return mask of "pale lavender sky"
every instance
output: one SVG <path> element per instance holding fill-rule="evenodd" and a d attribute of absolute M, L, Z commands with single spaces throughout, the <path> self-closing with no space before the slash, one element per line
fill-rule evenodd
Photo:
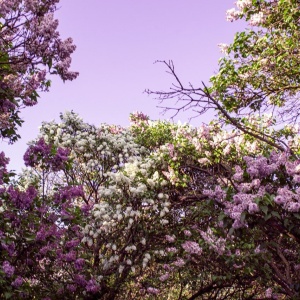
<path fill-rule="evenodd" d="M 73 110 L 87 121 L 94 124 L 107 123 L 129 126 L 128 115 L 134 111 L 142 111 L 154 119 L 168 118 L 172 115 L 162 116 L 157 102 L 142 92 L 147 88 L 154 90 L 167 90 L 172 82 L 164 67 L 158 64 L 152 64 L 157 60 L 173 60 L 178 73 L 185 82 L 191 82 L 197 87 L 202 81 L 207 82 L 217 69 L 217 61 L 222 56 L 217 45 L 222 42 L 230 43 L 236 31 L 244 29 L 245 24 L 238 22 L 232 23 L 226 22 L 225 11 L 235 5 L 232 0 L 86 0 L 60 0 L 60 10 L 55 14 L 60 23 L 59 30 L 63 38 L 72 37 L 77 47 L 73 57 L 72 69 L 80 72 L 80 76 L 75 81 L 63 83 L 54 76 L 50 92 L 41 94 L 40 102 L 34 107 L 25 109 L 22 113 L 25 122 L 19 132 L 22 136 L 21 140 L 12 145 L 2 142 L 0 146 L 11 159 L 9 167 L 18 171 L 23 167 L 23 155 L 27 147 L 27 142 L 37 137 L 38 129 L 42 121 L 58 120 L 60 111 Z M 192 120 L 194 125 L 208 122 L 208 116 Z M 187 121 L 187 116 L 179 116 L 180 121 Z"/>

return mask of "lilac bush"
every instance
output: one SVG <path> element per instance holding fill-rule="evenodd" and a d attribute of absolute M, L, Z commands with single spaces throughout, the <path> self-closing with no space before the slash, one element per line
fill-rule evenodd
<path fill-rule="evenodd" d="M 44 0 L 6 0 L 0 2 L 0 21 L 1 25 L 0 34 L 1 38 L 0 45 L 0 53 L 1 63 L 0 74 L 1 78 L 0 83 L 1 88 L 0 99 L 0 137 L 9 139 L 12 143 L 19 137 L 16 131 L 22 121 L 19 116 L 19 110 L 27 106 L 31 106 L 36 104 L 39 96 L 38 91 L 47 91 L 50 86 L 50 81 L 47 77 L 47 74 L 57 74 L 63 80 L 72 80 L 79 76 L 77 72 L 70 71 L 71 59 L 71 55 L 76 48 L 71 38 L 62 40 L 58 31 L 58 21 L 53 16 L 59 2 L 58 0 L 42 1 Z"/>

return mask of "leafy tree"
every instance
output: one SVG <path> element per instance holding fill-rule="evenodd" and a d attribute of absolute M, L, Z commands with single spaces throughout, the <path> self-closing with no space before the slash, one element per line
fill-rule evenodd
<path fill-rule="evenodd" d="M 279 139 L 276 135 L 270 136 L 258 129 L 254 130 L 249 126 L 247 119 L 251 114 L 256 113 L 261 115 L 267 113 L 271 114 L 270 125 L 276 125 L 277 130 L 286 122 L 293 124 L 297 121 L 299 114 L 298 102 L 299 90 L 299 2 L 295 0 L 280 0 L 276 1 L 262 0 L 240 0 L 236 2 L 237 7 L 227 11 L 227 21 L 233 21 L 243 19 L 249 22 L 250 28 L 236 34 L 233 43 L 229 45 L 220 44 L 221 51 L 225 53 L 225 57 L 221 58 L 219 64 L 219 70 L 216 75 L 211 77 L 210 86 L 204 84 L 200 87 L 195 87 L 191 84 L 187 87 L 180 81 L 180 77 L 176 74 L 173 62 L 162 62 L 167 66 L 169 73 L 174 77 L 175 82 L 170 91 L 164 92 L 148 91 L 149 94 L 153 94 L 163 101 L 178 99 L 177 106 L 167 105 L 166 110 L 175 110 L 176 114 L 183 110 L 192 109 L 196 115 L 202 114 L 212 109 L 219 113 L 220 121 L 230 124 L 255 138 L 266 142 L 282 151 L 286 150 L 288 147 L 284 138 Z"/>
<path fill-rule="evenodd" d="M 276 154 L 268 144 L 253 140 L 252 136 L 237 130 L 225 131 L 217 124 L 193 128 L 187 124 L 179 125 L 166 122 L 154 122 L 142 114 L 131 115 L 132 126 L 128 129 L 103 124 L 99 128 L 83 122 L 74 112 L 61 115 L 62 123 L 44 123 L 38 140 L 30 146 L 24 157 L 30 169 L 25 172 L 17 186 L 21 185 L 25 188 L 33 185 L 40 194 L 35 199 L 37 207 L 42 198 L 48 199 L 46 213 L 55 212 L 56 218 L 50 227 L 59 224 L 64 233 L 56 239 L 43 240 L 56 251 L 42 251 L 43 255 L 37 258 L 36 270 L 40 270 L 40 260 L 47 261 L 47 287 L 43 281 L 43 271 L 37 271 L 35 277 L 39 285 L 33 286 L 33 278 L 24 276 L 19 266 L 19 258 L 14 260 L 5 258 L 16 272 L 10 277 L 4 273 L 5 283 L 3 290 L 19 276 L 26 282 L 25 286 L 39 297 L 48 296 L 52 299 L 68 298 L 99 299 L 128 299 L 161 297 L 160 299 L 241 299 L 265 298 L 271 294 L 288 298 L 297 297 L 298 264 L 298 217 L 296 172 L 297 164 L 287 155 Z M 64 195 L 81 186 L 83 194 L 74 193 L 68 198 L 59 198 L 68 203 L 68 208 L 51 203 L 58 193 Z M 37 232 L 31 229 L 33 242 L 32 253 L 40 253 Z M 268 120 L 251 119 L 252 126 L 268 129 Z M 287 183 L 293 186 L 285 203 L 280 199 Z M 296 150 L 298 136 L 290 133 L 290 143 Z M 76 260 L 81 262 L 81 270 L 76 269 Z M 74 247 L 66 246 L 75 238 Z M 75 234 L 71 229 L 75 226 L 79 226 Z"/>
<path fill-rule="evenodd" d="M 220 62 L 220 72 L 211 79 L 212 86 L 200 88 L 183 87 L 172 63 L 165 63 L 178 82 L 170 92 L 155 93 L 163 100 L 179 97 L 185 104 L 176 108 L 178 113 L 182 109 L 194 107 L 200 114 L 213 107 L 219 112 L 219 119 L 198 128 L 185 124 L 152 121 L 142 113 L 131 114 L 129 128 L 103 124 L 98 127 L 84 122 L 73 112 L 61 115 L 61 122 L 43 123 L 39 138 L 31 143 L 23 158 L 28 168 L 18 180 L 12 181 L 4 154 L 0 153 L 0 216 L 0 294 L 1 298 L 77 299 L 298 299 L 300 290 L 299 230 L 300 210 L 300 162 L 298 158 L 300 148 L 298 128 L 290 122 L 297 120 L 297 29 L 299 25 L 298 3 L 292 0 L 272 1 L 239 0 L 236 4 L 239 10 L 232 9 L 227 12 L 229 22 L 244 17 L 253 28 L 243 33 L 238 33 L 232 45 L 220 45 L 227 55 Z M 270 108 L 273 114 L 264 115 Z"/>
<path fill-rule="evenodd" d="M 57 30 L 58 24 L 58 20 L 54 19 L 54 14 L 58 0 L 6 0 L 0 2 L 0 104 L 0 138 L 6 138 L 11 142 L 15 141 L 20 137 L 17 133 L 17 127 L 22 125 L 22 121 L 19 115 L 19 110 L 27 106 L 31 106 L 37 104 L 39 91 L 47 91 L 50 86 L 50 81 L 47 77 L 47 74 L 57 74 L 64 80 L 73 80 L 78 76 L 78 72 L 73 72 L 69 70 L 71 62 L 71 55 L 75 49 L 72 39 L 61 40 L 59 32 Z"/>

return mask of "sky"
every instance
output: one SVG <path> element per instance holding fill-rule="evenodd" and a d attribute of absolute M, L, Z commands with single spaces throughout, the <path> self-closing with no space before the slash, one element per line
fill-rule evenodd
<path fill-rule="evenodd" d="M 38 128 L 43 121 L 59 120 L 59 113 L 72 110 L 77 113 L 87 122 L 97 125 L 105 123 L 129 126 L 129 113 L 140 110 L 154 119 L 170 119 L 172 113 L 162 115 L 162 109 L 157 107 L 160 103 L 144 93 L 145 89 L 158 90 L 168 90 L 173 82 L 172 77 L 166 73 L 166 68 L 161 64 L 153 64 L 158 60 L 173 60 L 176 71 L 184 83 L 192 82 L 194 86 L 201 86 L 201 82 L 209 83 L 209 79 L 218 69 L 218 60 L 222 55 L 217 45 L 221 43 L 231 43 L 235 33 L 244 29 L 246 25 L 240 21 L 232 23 L 226 21 L 226 10 L 234 7 L 234 1 L 230 0 L 93 0 L 61 0 L 55 16 L 59 21 L 59 30 L 63 38 L 72 37 L 77 48 L 72 57 L 72 70 L 80 72 L 79 77 L 75 81 L 63 83 L 59 78 L 53 77 L 50 91 L 41 95 L 38 105 L 23 110 L 21 116 L 25 121 L 19 132 L 22 138 L 11 146 L 4 141 L 0 142 L 0 148 L 10 159 L 9 168 L 19 172 L 23 166 L 23 155 L 27 148 L 27 143 L 38 136 Z M 208 121 L 214 115 L 212 114 L 193 119 L 192 123 L 196 126 Z M 187 113 L 176 117 L 183 122 L 187 121 L 191 114 Z"/>

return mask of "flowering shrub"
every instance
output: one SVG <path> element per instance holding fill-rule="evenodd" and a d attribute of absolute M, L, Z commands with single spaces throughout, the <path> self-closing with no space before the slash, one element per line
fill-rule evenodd
<path fill-rule="evenodd" d="M 75 47 L 71 38 L 62 40 L 58 31 L 58 21 L 53 17 L 59 0 L 52 0 L 48 1 L 38 0 L 6 0 L 0 2 L 0 41 L 0 57 L 1 61 L 0 76 L 0 84 L 1 88 L 0 97 L 0 137 L 8 138 L 12 143 L 19 137 L 16 132 L 17 128 L 22 122 L 18 114 L 20 108 L 37 104 L 39 91 L 48 91 L 51 82 L 47 79 L 47 74 L 57 74 L 64 80 L 74 80 L 79 73 L 70 71 L 71 55 L 74 51 Z"/>
<path fill-rule="evenodd" d="M 290 235 L 297 237 L 293 224 L 297 224 L 297 192 L 286 188 L 287 181 L 297 185 L 298 163 L 288 154 L 275 153 L 266 143 L 257 141 L 237 130 L 226 131 L 216 124 L 194 128 L 186 124 L 175 124 L 167 122 L 153 122 L 143 115 L 137 117 L 128 129 L 103 124 L 98 127 L 85 123 L 75 113 L 65 113 L 61 118 L 61 123 L 43 123 L 38 139 L 30 145 L 24 156 L 28 168 L 21 177 L 17 185 L 4 188 L 10 202 L 21 214 L 33 217 L 32 223 L 18 221 L 17 238 L 24 241 L 27 247 L 32 244 L 30 267 L 36 269 L 34 278 L 24 274 L 20 267 L 19 259 L 11 260 L 9 254 L 3 257 L 2 267 L 7 284 L 2 288 L 12 294 L 14 286 L 19 285 L 18 290 L 25 298 L 28 292 L 52 299 L 79 297 L 117 298 L 124 294 L 126 299 L 160 297 L 195 297 L 202 294 L 212 298 L 217 293 L 222 295 L 231 292 L 233 298 L 255 295 L 264 295 L 268 286 L 272 286 L 272 295 L 281 294 L 291 295 L 294 291 L 276 279 L 284 264 L 280 258 L 285 256 L 290 265 L 289 279 L 292 285 L 297 279 L 297 258 L 286 250 L 296 249 L 295 241 L 290 241 Z M 269 126 L 263 119 L 253 117 L 249 122 L 254 126 Z M 290 144 L 297 148 L 297 134 L 290 133 Z M 46 283 L 43 278 L 44 270 L 51 274 Z M 16 253 L 8 245 L 4 253 Z M 7 173 L 3 162 L 2 174 Z M 2 212 L 8 214 L 6 205 Z M 274 247 L 277 236 L 280 241 Z M 194 282 L 190 286 L 184 282 Z M 263 263 L 265 268 L 258 267 Z"/>
<path fill-rule="evenodd" d="M 266 108 L 273 107 L 276 114 L 297 96 L 297 79 L 291 66 L 298 65 L 293 54 L 296 47 L 299 5 L 297 1 L 252 1 L 240 0 L 236 2 L 237 9 L 227 11 L 228 21 L 244 18 L 252 25 L 265 29 L 238 34 L 232 45 L 219 44 L 226 57 L 221 61 L 220 73 L 212 78 L 213 87 L 197 90 L 190 88 L 184 92 L 189 96 L 196 92 L 202 102 L 208 98 L 207 105 L 216 105 L 221 115 L 220 120 L 195 128 L 187 124 L 176 124 L 165 121 L 152 121 L 140 111 L 130 116 L 130 128 L 102 124 L 98 127 L 84 122 L 77 114 L 70 112 L 61 115 L 61 123 L 51 122 L 42 124 L 39 137 L 31 143 L 24 156 L 26 168 L 17 181 L 7 169 L 8 158 L 0 152 L 0 297 L 4 299 L 221 299 L 299 299 L 300 275 L 299 245 L 300 241 L 300 162 L 298 158 L 300 150 L 299 126 L 288 124 L 279 127 L 275 116 L 260 113 Z M 26 106 L 35 102 L 35 90 L 47 88 L 46 73 L 38 68 L 43 64 L 55 70 L 64 80 L 76 78 L 76 74 L 69 72 L 70 54 L 74 49 L 70 40 L 65 43 L 60 42 L 56 29 L 57 23 L 49 12 L 54 12 L 57 1 L 1 1 L 0 16 L 12 16 L 20 10 L 32 23 L 20 23 L 20 39 L 24 28 L 43 31 L 42 48 L 37 47 L 27 51 L 35 51 L 45 59 L 36 63 L 28 76 L 26 67 L 22 77 L 15 78 L 25 82 L 17 93 L 3 100 L 0 122 L 6 125 L 8 115 L 16 110 L 12 98 L 18 98 Z M 286 59 L 281 58 L 284 47 L 290 46 Z M 3 55 L 17 54 L 9 46 Z M 185 89 L 177 91 L 175 87 L 170 95 L 179 95 Z M 13 136 L 13 132 L 1 131 L 2 136 Z M 277 115 L 284 120 L 288 110 Z M 175 74 L 173 65 L 169 64 L 170 73 Z M 13 78 L 8 77 L 7 82 L 14 83 Z M 238 114 L 246 108 L 245 116 Z M 42 25 L 37 30 L 35 21 Z M 27 90 L 27 80 L 32 88 Z M 256 110 L 260 112 L 258 116 L 252 113 Z M 291 39 L 285 46 L 287 36 Z M 58 44 L 53 43 L 54 35 Z"/>

